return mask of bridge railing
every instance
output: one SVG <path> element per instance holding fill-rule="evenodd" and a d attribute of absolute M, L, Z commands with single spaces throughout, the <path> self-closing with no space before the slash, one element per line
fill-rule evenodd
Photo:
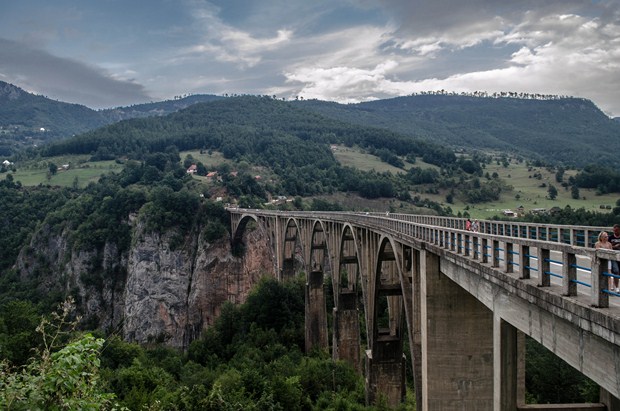
<path fill-rule="evenodd" d="M 602 231 L 609 231 L 610 227 L 603 227 L 589 226 L 542 224 L 511 221 L 479 220 L 479 232 L 489 234 L 513 237 L 562 243 L 583 247 L 593 247 L 598 238 L 598 234 Z M 466 218 L 450 217 L 419 215 L 395 213 L 390 213 L 388 217 L 421 224 L 432 225 L 465 230 Z M 372 215 L 382 215 L 377 212 Z"/>
<path fill-rule="evenodd" d="M 231 212 L 247 212 L 253 214 L 329 220 L 360 225 L 390 234 L 401 239 L 429 243 L 455 254 L 463 256 L 507 273 L 518 275 L 520 280 L 537 281 L 538 287 L 555 288 L 560 287 L 559 295 L 578 298 L 580 292 L 588 297 L 590 305 L 602 308 L 609 307 L 609 297 L 620 297 L 619 293 L 610 286 L 611 280 L 620 277 L 611 273 L 609 261 L 620 261 L 620 252 L 608 250 L 594 250 L 591 237 L 605 229 L 600 227 L 590 227 L 551 225 L 538 225 L 529 223 L 482 221 L 478 232 L 466 231 L 464 219 L 458 218 L 402 214 L 300 211 L 288 212 L 257 210 L 242 210 L 230 209 Z"/>
<path fill-rule="evenodd" d="M 488 233 L 483 231 L 475 232 L 465 230 L 463 220 L 449 218 L 442 221 L 442 217 L 419 216 L 424 223 L 407 222 L 401 225 L 400 214 L 394 219 L 391 214 L 380 217 L 393 222 L 386 224 L 395 232 L 407 233 L 418 239 L 434 244 L 451 251 L 503 270 L 507 273 L 518 273 L 521 280 L 538 280 L 537 285 L 541 287 L 561 286 L 560 295 L 576 298 L 582 289 L 590 298 L 590 305 L 603 308 L 609 307 L 609 297 L 620 297 L 618 290 L 613 288 L 613 279 L 620 279 L 620 276 L 611 273 L 611 261 L 620 261 L 620 252 L 608 250 L 595 250 L 589 247 L 571 245 L 568 240 L 578 244 L 583 243 L 582 239 L 595 232 L 597 237 L 602 228 L 598 227 L 578 227 L 507 223 L 497 224 L 485 221 Z M 549 237 L 549 232 L 566 233 L 565 241 L 556 241 L 558 237 Z M 440 222 L 448 226 L 427 225 L 426 222 L 436 223 Z"/>

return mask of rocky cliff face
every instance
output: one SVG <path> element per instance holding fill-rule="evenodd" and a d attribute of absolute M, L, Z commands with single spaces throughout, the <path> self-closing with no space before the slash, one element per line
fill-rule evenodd
<path fill-rule="evenodd" d="M 44 291 L 56 290 L 75 296 L 88 327 L 97 327 L 121 333 L 126 340 L 144 343 L 159 341 L 176 348 L 186 348 L 204 329 L 213 324 L 225 302 L 243 303 L 253 286 L 265 275 L 274 275 L 273 251 L 269 248 L 266 234 L 259 229 L 245 234 L 246 251 L 241 258 L 232 256 L 228 237 L 211 243 L 199 233 L 184 235 L 183 244 L 175 247 L 172 243 L 178 243 L 179 234 L 173 231 L 162 233 L 145 233 L 139 223 L 132 228 L 132 246 L 123 252 L 119 251 L 114 243 L 108 242 L 102 249 L 85 252 L 72 250 L 68 244 L 66 232 L 54 233 L 48 226 L 41 229 L 19 256 L 16 267 L 23 279 L 35 280 Z"/>

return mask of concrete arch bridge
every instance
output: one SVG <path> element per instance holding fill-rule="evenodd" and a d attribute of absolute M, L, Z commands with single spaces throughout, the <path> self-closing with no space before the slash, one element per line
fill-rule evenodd
<path fill-rule="evenodd" d="M 410 361 L 413 370 L 417 410 L 519 410 L 536 408 L 524 404 L 525 359 L 525 335 L 529 336 L 601 386 L 601 404 L 577 405 L 547 405 L 545 409 L 620 409 L 620 296 L 610 286 L 609 260 L 620 261 L 620 252 L 592 249 L 601 227 L 558 226 L 481 220 L 479 232 L 466 231 L 464 219 L 420 215 L 338 212 L 285 212 L 230 208 L 233 244 L 240 242 L 248 223 L 256 224 L 267 233 L 273 253 L 274 269 L 280 280 L 302 271 L 306 273 L 306 350 L 318 347 L 329 349 L 326 298 L 333 293 L 327 302 L 333 308 L 331 352 L 334 358 L 348 361 L 365 374 L 367 403 L 373 403 L 383 395 L 391 406 L 398 404 L 405 396 L 405 362 Z M 366 338 L 364 351 L 361 347 L 363 334 Z M 406 337 L 410 350 L 404 352 Z"/>

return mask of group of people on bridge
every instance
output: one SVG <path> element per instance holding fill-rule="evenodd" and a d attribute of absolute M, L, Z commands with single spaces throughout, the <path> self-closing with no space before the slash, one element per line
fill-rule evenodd
<path fill-rule="evenodd" d="M 607 249 L 620 251 L 620 224 L 615 224 L 611 233 L 605 231 L 601 231 L 598 236 L 598 240 L 595 244 L 595 249 Z M 619 284 L 620 280 L 620 267 L 618 261 L 609 261 L 608 271 L 613 275 L 609 277 L 609 290 L 617 294 L 620 293 L 620 288 Z"/>
<path fill-rule="evenodd" d="M 476 218 L 473 222 L 468 218 L 466 221 L 466 225 L 465 227 L 467 231 L 478 232 L 479 230 L 479 223 L 477 219 Z"/>

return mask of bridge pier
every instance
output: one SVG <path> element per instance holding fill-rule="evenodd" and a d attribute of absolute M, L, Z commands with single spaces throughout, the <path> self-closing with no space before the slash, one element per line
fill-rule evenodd
<path fill-rule="evenodd" d="M 360 329 L 359 312 L 357 306 L 357 293 L 352 291 L 350 292 L 341 292 L 338 297 L 339 301 L 338 308 L 335 307 L 333 311 L 333 358 L 337 360 L 343 360 L 348 362 L 359 372 L 361 372 L 360 345 Z"/>
<path fill-rule="evenodd" d="M 366 350 L 366 403 L 369 405 L 376 404 L 379 399 L 383 397 L 389 407 L 396 407 L 403 402 L 406 394 L 405 374 L 406 366 L 405 364 L 406 358 L 401 349 L 396 348 L 402 344 L 396 339 L 388 337 L 384 340 L 376 341 L 372 350 Z"/>
<path fill-rule="evenodd" d="M 313 348 L 325 349 L 329 348 L 328 342 L 327 321 L 325 298 L 323 283 L 323 271 L 312 271 L 309 275 L 309 279 L 306 285 L 306 290 L 305 337 L 305 346 L 306 352 L 310 352 Z"/>
<path fill-rule="evenodd" d="M 614 396 L 605 389 L 601 388 L 600 391 L 600 402 L 603 403 L 608 411 L 620 411 L 620 399 Z"/>
<path fill-rule="evenodd" d="M 481 303 L 477 299 L 440 272 L 440 256 L 424 250 L 421 254 L 422 371 L 422 402 L 420 410 L 493 410 L 494 394 L 493 390 L 494 360 L 493 347 L 494 341 L 492 312 Z"/>
<path fill-rule="evenodd" d="M 525 335 L 513 326 L 502 319 L 497 313 L 494 317 L 494 325 L 493 329 L 494 337 L 494 409 L 498 411 L 512 411 L 525 404 Z"/>
<path fill-rule="evenodd" d="M 294 258 L 285 258 L 283 260 L 281 274 L 281 280 L 286 280 L 294 278 L 296 273 L 295 266 L 295 262 Z"/>

